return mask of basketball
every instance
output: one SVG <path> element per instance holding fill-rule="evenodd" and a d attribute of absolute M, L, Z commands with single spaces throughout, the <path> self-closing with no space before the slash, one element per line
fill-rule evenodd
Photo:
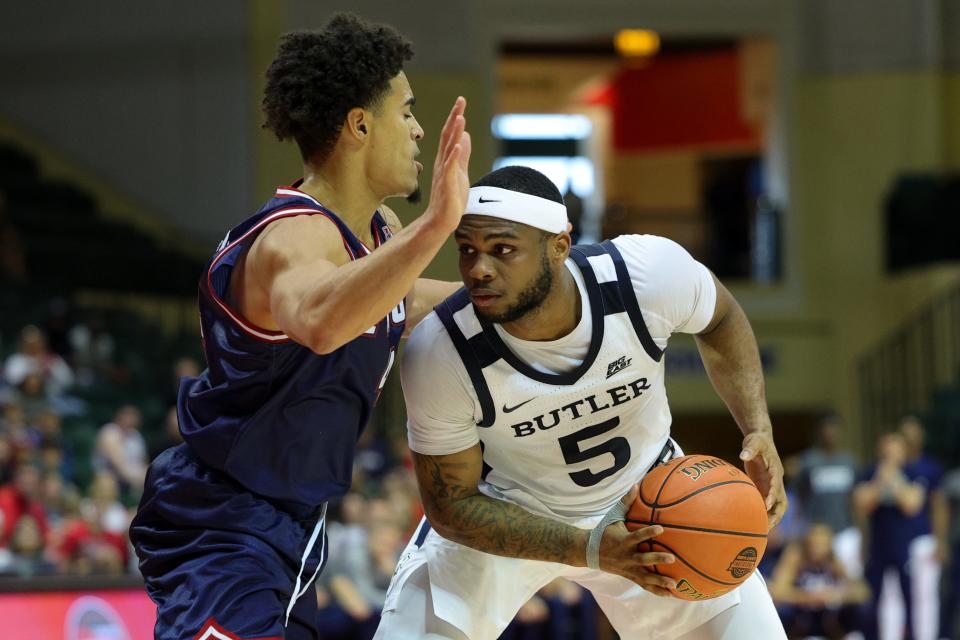
<path fill-rule="evenodd" d="M 686 600 L 702 600 L 717 597 L 737 587 L 753 573 L 764 552 L 767 541 L 768 523 L 764 500 L 750 478 L 740 469 L 717 457 L 705 455 L 688 455 L 668 462 L 655 468 L 643 478 L 637 499 L 626 514 L 626 527 L 632 531 L 654 524 L 664 527 L 662 534 L 640 545 L 643 552 L 658 551 L 671 553 L 677 558 L 673 564 L 651 566 L 652 570 L 675 579 L 677 585 L 673 595 Z"/>

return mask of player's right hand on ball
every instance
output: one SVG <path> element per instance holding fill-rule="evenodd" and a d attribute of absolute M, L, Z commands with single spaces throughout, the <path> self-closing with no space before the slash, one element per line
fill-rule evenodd
<path fill-rule="evenodd" d="M 648 526 L 632 532 L 628 531 L 624 523 L 620 522 L 607 527 L 601 540 L 600 551 L 600 566 L 603 570 L 620 575 L 636 583 L 647 591 L 660 596 L 673 597 L 671 591 L 676 585 L 673 579 L 655 572 L 649 567 L 660 564 L 672 564 L 675 560 L 675 555 L 664 552 L 644 552 L 642 543 L 647 541 L 662 533 L 664 529 L 658 525 Z M 623 498 L 624 505 L 629 506 L 637 499 L 639 485 L 635 485 Z"/>

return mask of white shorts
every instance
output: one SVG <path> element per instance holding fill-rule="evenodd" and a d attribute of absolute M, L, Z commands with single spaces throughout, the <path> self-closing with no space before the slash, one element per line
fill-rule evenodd
<path fill-rule="evenodd" d="M 541 588 L 560 576 L 589 589 L 620 637 L 642 640 L 672 640 L 692 632 L 690 638 L 747 640 L 751 638 L 774 640 L 786 637 L 772 601 L 760 576 L 756 573 L 736 590 L 715 599 L 693 602 L 653 595 L 627 579 L 607 572 L 552 563 L 491 555 L 445 539 L 422 524 L 402 554 L 387 594 L 382 617 L 375 639 L 400 640 L 432 638 L 482 640 L 495 640 L 512 620 L 520 607 Z M 704 636 L 696 630 L 733 606 L 745 611 L 745 616 L 723 617 L 722 629 L 709 629 Z M 751 596 L 740 608 L 742 592 Z"/>

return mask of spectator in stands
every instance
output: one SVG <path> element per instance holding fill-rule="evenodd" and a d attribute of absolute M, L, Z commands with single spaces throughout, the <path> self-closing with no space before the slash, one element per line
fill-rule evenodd
<path fill-rule="evenodd" d="M 184 441 L 179 429 L 179 424 L 177 410 L 176 406 L 171 406 L 166 413 L 161 432 L 150 448 L 149 457 L 151 461 L 168 448 L 176 446 Z"/>
<path fill-rule="evenodd" d="M 337 554 L 331 553 L 326 567 L 320 578 L 321 586 L 329 596 L 324 608 L 318 615 L 318 625 L 325 638 L 335 629 L 346 637 L 371 638 L 377 627 L 389 584 L 404 543 L 403 530 L 396 520 L 396 513 L 384 499 L 370 499 L 365 506 L 364 544 L 345 544 L 341 541 L 336 541 Z"/>
<path fill-rule="evenodd" d="M 797 487 L 799 504 L 808 522 L 826 523 L 832 529 L 835 551 L 849 574 L 856 576 L 863 575 L 860 560 L 860 533 L 853 520 L 851 499 L 857 478 L 856 462 L 852 454 L 840 446 L 843 424 L 838 416 L 831 414 L 822 418 L 817 426 L 812 446 L 800 454 Z"/>
<path fill-rule="evenodd" d="M 572 242 L 576 244 L 580 243 L 583 232 L 583 226 L 582 222 L 584 209 L 584 200 L 570 188 L 563 196 L 563 201 L 567 209 L 568 222 L 573 226 L 570 232 Z"/>
<path fill-rule="evenodd" d="M 78 514 L 78 510 L 81 498 L 77 487 L 66 481 L 59 473 L 48 472 L 42 477 L 41 501 L 52 532 L 59 531 L 64 521 Z"/>
<path fill-rule="evenodd" d="M 0 487 L 12 481 L 15 464 L 15 450 L 7 435 L 0 429 Z"/>
<path fill-rule="evenodd" d="M 124 572 L 128 559 L 129 549 L 125 531 L 129 525 L 128 512 L 119 501 L 117 483 L 110 473 L 98 472 L 90 486 L 90 498 L 82 501 L 80 507 L 81 517 L 66 525 L 60 550 L 60 555 L 68 572 L 82 575 L 97 574 L 117 575 Z"/>
<path fill-rule="evenodd" d="M 858 515 L 868 522 L 866 565 L 865 574 L 872 593 L 873 607 L 866 633 L 868 640 L 875 640 L 878 636 L 878 607 L 884 576 L 888 569 L 896 571 L 903 596 L 905 615 L 904 640 L 912 640 L 913 627 L 912 586 L 909 579 L 908 554 L 909 545 L 914 536 L 915 527 L 912 518 L 922 510 L 926 497 L 925 487 L 911 476 L 913 472 L 907 465 L 907 451 L 903 436 L 898 433 L 888 433 L 879 438 L 877 448 L 877 462 L 868 469 L 855 489 L 853 497 L 854 507 Z"/>
<path fill-rule="evenodd" d="M 550 583 L 529 599 L 518 611 L 514 619 L 500 637 L 500 640 L 594 640 L 598 637 L 597 620 L 597 606 L 590 593 L 575 583 L 561 578 Z"/>
<path fill-rule="evenodd" d="M 29 515 L 24 515 L 17 522 L 9 545 L 10 557 L 10 563 L 2 572 L 25 578 L 41 575 L 51 575 L 57 573 L 57 565 L 47 557 L 43 532 L 37 520 Z"/>
<path fill-rule="evenodd" d="M 127 405 L 117 410 L 113 421 L 102 426 L 97 436 L 94 452 L 93 464 L 96 470 L 109 472 L 114 476 L 120 488 L 120 493 L 126 498 L 136 497 L 142 492 L 144 479 L 148 462 L 146 444 L 139 430 L 141 425 L 141 413 L 135 406 Z"/>
<path fill-rule="evenodd" d="M 194 358 L 188 357 L 181 357 L 176 360 L 173 367 L 171 384 L 168 388 L 165 400 L 168 405 L 176 405 L 178 398 L 178 392 L 181 379 L 185 377 L 193 378 L 198 376 L 201 372 L 201 368 L 198 362 Z"/>
<path fill-rule="evenodd" d="M 849 578 L 833 550 L 833 531 L 830 523 L 813 524 L 802 541 L 791 543 L 782 555 L 775 569 L 769 587 L 789 637 L 825 636 L 831 638 L 840 638 L 853 631 L 863 631 L 870 612 L 869 604 L 870 596 L 869 588 L 862 580 Z"/>
<path fill-rule="evenodd" d="M 17 387 L 18 397 L 18 402 L 28 420 L 33 421 L 39 414 L 54 410 L 54 405 L 52 401 L 52 396 L 48 391 L 44 378 L 38 373 L 28 373 Z"/>
<path fill-rule="evenodd" d="M 5 404 L 0 424 L 0 433 L 4 434 L 15 450 L 16 457 L 19 459 L 31 457 L 41 441 L 41 434 L 28 424 L 25 413 L 20 402 Z"/>
<path fill-rule="evenodd" d="M 925 453 L 926 432 L 922 422 L 917 416 L 907 415 L 899 422 L 898 430 L 905 442 L 907 454 L 906 469 L 911 477 L 925 488 L 925 498 L 922 508 L 911 520 L 913 527 L 909 550 L 915 633 L 920 638 L 935 637 L 939 619 L 939 588 L 941 568 L 941 560 L 948 554 L 948 509 L 941 487 L 943 472 L 941 464 Z"/>
<path fill-rule="evenodd" d="M 46 538 L 48 527 L 45 512 L 40 497 L 40 472 L 36 467 L 30 464 L 21 464 L 16 467 L 12 482 L 0 488 L 0 547 L 8 546 L 17 524 L 21 517 L 32 516 L 40 528 L 42 535 Z"/>
<path fill-rule="evenodd" d="M 49 471 L 56 471 L 69 481 L 74 479 L 74 461 L 72 449 L 63 437 L 61 427 L 61 417 L 53 411 L 47 411 L 39 414 L 34 420 L 34 426 L 40 438 L 39 451 L 40 461 L 45 473 Z M 53 465 L 55 457 L 59 459 L 59 465 L 56 469 Z"/>
<path fill-rule="evenodd" d="M 67 338 L 73 355 L 73 361 L 79 385 L 86 386 L 111 381 L 114 376 L 114 365 L 115 343 L 113 338 L 106 330 L 101 319 L 95 315 L 85 320 L 80 321 L 70 328 Z"/>
<path fill-rule="evenodd" d="M 7 359 L 4 366 L 4 378 L 10 385 L 19 386 L 32 374 L 39 376 L 45 390 L 52 396 L 62 395 L 74 383 L 74 374 L 68 364 L 58 355 L 48 350 L 45 336 L 40 329 L 33 325 L 29 325 L 21 331 L 19 349 Z"/>
<path fill-rule="evenodd" d="M 941 608 L 939 637 L 944 638 L 960 638 L 960 613 L 957 609 L 960 604 L 960 468 L 949 471 L 944 477 L 941 486 L 944 497 L 948 507 L 948 544 L 944 546 L 941 555 L 944 565 L 944 598 Z"/>

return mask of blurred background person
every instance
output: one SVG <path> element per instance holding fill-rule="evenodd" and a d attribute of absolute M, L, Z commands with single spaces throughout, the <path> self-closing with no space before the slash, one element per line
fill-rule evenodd
<path fill-rule="evenodd" d="M 862 576 L 862 565 L 860 559 L 861 535 L 854 521 L 851 500 L 857 477 L 857 463 L 852 453 L 841 447 L 843 424 L 839 417 L 834 414 L 828 414 L 819 421 L 816 427 L 813 444 L 799 455 L 799 467 L 797 483 L 798 507 L 809 522 L 826 524 L 831 528 L 835 553 L 850 576 Z"/>
<path fill-rule="evenodd" d="M 941 486 L 948 513 L 948 543 L 942 547 L 941 559 L 944 568 L 939 636 L 943 638 L 960 638 L 960 612 L 957 607 L 960 603 L 960 545 L 960 467 L 946 473 Z"/>
<path fill-rule="evenodd" d="M 865 635 L 868 640 L 876 640 L 879 636 L 879 609 L 885 575 L 888 571 L 894 573 L 898 579 L 903 602 L 904 619 L 901 636 L 906 640 L 913 639 L 913 599 L 908 562 L 910 545 L 915 533 L 914 517 L 922 510 L 926 496 L 925 486 L 915 481 L 907 464 L 907 448 L 901 433 L 894 432 L 882 435 L 877 441 L 877 461 L 868 468 L 854 492 L 853 501 L 857 514 L 867 523 L 865 575 L 871 591 L 874 612 L 870 615 Z"/>
<path fill-rule="evenodd" d="M 31 517 L 39 528 L 42 537 L 46 538 L 48 529 L 45 511 L 41 499 L 41 478 L 39 470 L 31 464 L 21 463 L 14 470 L 12 483 L 0 487 L 0 547 L 9 546 L 19 520 L 23 517 Z"/>
<path fill-rule="evenodd" d="M 769 587 L 789 637 L 825 636 L 832 639 L 842 638 L 852 632 L 864 632 L 870 613 L 870 589 L 862 579 L 849 576 L 834 552 L 834 535 L 832 527 L 823 522 L 811 526 L 802 540 L 790 544 L 781 557 L 774 571 Z"/>
<path fill-rule="evenodd" d="M 48 349 L 46 338 L 38 326 L 28 325 L 21 332 L 18 350 L 7 358 L 3 372 L 5 380 L 13 386 L 19 386 L 31 376 L 37 376 L 39 386 L 52 396 L 62 395 L 74 382 L 73 371 L 63 358 Z"/>
<path fill-rule="evenodd" d="M 182 436 L 180 432 L 176 405 L 169 407 L 163 419 L 162 429 L 158 436 L 154 439 L 149 452 L 149 460 L 153 460 L 161 453 L 167 449 L 183 442 Z"/>
<path fill-rule="evenodd" d="M 114 477 L 125 500 L 132 501 L 141 494 L 148 463 L 146 444 L 139 430 L 142 420 L 139 408 L 127 404 L 117 410 L 112 421 L 102 426 L 97 436 L 93 462 L 95 470 L 107 472 Z"/>
<path fill-rule="evenodd" d="M 913 529 L 908 549 L 913 597 L 914 630 L 917 638 L 923 640 L 937 638 L 940 615 L 940 578 L 942 561 L 949 554 L 948 532 L 949 520 L 947 504 L 941 486 L 943 471 L 941 464 L 925 452 L 926 431 L 922 421 L 917 416 L 909 415 L 902 418 L 898 426 L 898 431 L 903 438 L 906 450 L 905 470 L 914 482 L 923 486 L 925 495 L 922 507 L 911 519 Z"/>

